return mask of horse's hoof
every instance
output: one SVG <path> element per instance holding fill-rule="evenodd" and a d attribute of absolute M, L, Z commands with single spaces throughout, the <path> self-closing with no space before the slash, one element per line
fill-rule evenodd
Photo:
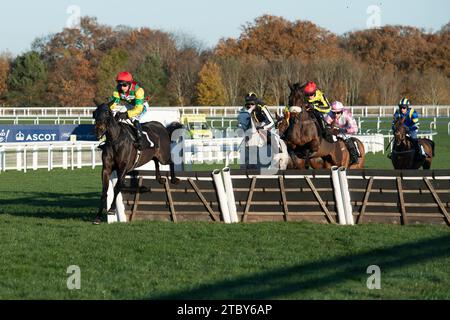
<path fill-rule="evenodd" d="M 161 184 L 165 184 L 165 179 L 164 178 L 160 178 L 156 180 Z"/>
<path fill-rule="evenodd" d="M 176 178 L 172 178 L 171 181 L 171 183 L 176 185 L 180 183 L 180 179 Z"/>
<path fill-rule="evenodd" d="M 103 222 L 102 221 L 100 217 L 96 217 L 92 222 L 93 225 L 99 225 Z"/>

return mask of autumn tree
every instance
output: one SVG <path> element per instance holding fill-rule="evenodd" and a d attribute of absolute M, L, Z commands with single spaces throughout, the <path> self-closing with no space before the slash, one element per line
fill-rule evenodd
<path fill-rule="evenodd" d="M 208 106 L 221 106 L 225 104 L 225 89 L 221 79 L 220 68 L 216 62 L 209 61 L 204 64 L 199 73 L 199 81 L 196 86 L 197 92 L 197 101 L 199 105 Z"/>
<path fill-rule="evenodd" d="M 63 58 L 59 58 L 49 76 L 48 90 L 53 102 L 58 106 L 65 107 L 83 107 L 92 105 L 96 90 L 95 79 L 95 68 L 93 68 L 90 62 L 84 57 L 82 53 L 76 50 L 68 50 Z"/>
<path fill-rule="evenodd" d="M 379 67 L 383 69 L 393 67 L 400 71 L 409 71 L 417 69 L 423 71 L 429 55 L 436 45 L 429 41 L 429 36 L 421 30 L 417 28 L 405 26 L 385 26 L 381 28 L 371 29 L 345 34 L 342 38 L 341 45 L 350 53 L 359 58 L 366 64 Z"/>
<path fill-rule="evenodd" d="M 39 52 L 46 60 L 50 64 L 56 63 L 59 59 L 65 57 L 68 51 L 72 52 L 76 51 L 85 59 L 89 60 L 91 65 L 97 67 L 103 55 L 120 44 L 116 36 L 112 31 L 111 27 L 104 25 L 98 23 L 95 17 L 83 16 L 80 20 L 80 24 L 79 28 L 65 28 L 60 32 L 36 39 L 32 45 L 33 50 Z"/>
<path fill-rule="evenodd" d="M 255 19 L 253 23 L 246 23 L 238 40 L 229 39 L 221 39 L 215 50 L 216 54 L 220 56 L 239 56 L 250 55 L 261 56 L 269 60 L 294 57 L 309 61 L 340 53 L 339 42 L 337 36 L 330 32 L 308 21 L 301 21 L 299 20 L 292 22 L 280 17 L 269 15 L 264 15 Z"/>

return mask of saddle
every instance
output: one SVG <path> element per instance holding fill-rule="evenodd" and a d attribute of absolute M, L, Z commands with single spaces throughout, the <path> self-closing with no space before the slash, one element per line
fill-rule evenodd
<path fill-rule="evenodd" d="M 122 122 L 125 124 L 124 128 L 131 138 L 132 141 L 135 146 L 138 147 L 138 130 L 133 124 L 126 122 Z M 142 129 L 144 139 L 142 139 L 142 150 L 152 147 L 148 139 L 150 138 L 150 130 L 144 125 L 143 124 Z"/>

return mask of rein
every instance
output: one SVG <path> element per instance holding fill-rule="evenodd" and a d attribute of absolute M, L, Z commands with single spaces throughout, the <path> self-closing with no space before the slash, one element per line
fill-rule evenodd
<path fill-rule="evenodd" d="M 390 141 L 389 143 L 385 149 L 386 152 L 387 150 L 391 145 L 395 138 L 394 136 Z"/>

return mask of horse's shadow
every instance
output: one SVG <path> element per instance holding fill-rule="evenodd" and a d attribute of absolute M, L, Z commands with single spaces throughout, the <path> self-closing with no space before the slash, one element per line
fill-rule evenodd
<path fill-rule="evenodd" d="M 6 214 L 21 217 L 47 218 L 56 219 L 70 219 L 86 221 L 92 220 L 92 216 L 95 211 L 98 204 L 98 192 L 92 192 L 72 194 L 49 192 L 24 192 L 22 196 L 8 199 L 8 192 L 1 192 L 5 196 L 2 200 L 2 205 L 0 209 L 0 214 Z"/>

